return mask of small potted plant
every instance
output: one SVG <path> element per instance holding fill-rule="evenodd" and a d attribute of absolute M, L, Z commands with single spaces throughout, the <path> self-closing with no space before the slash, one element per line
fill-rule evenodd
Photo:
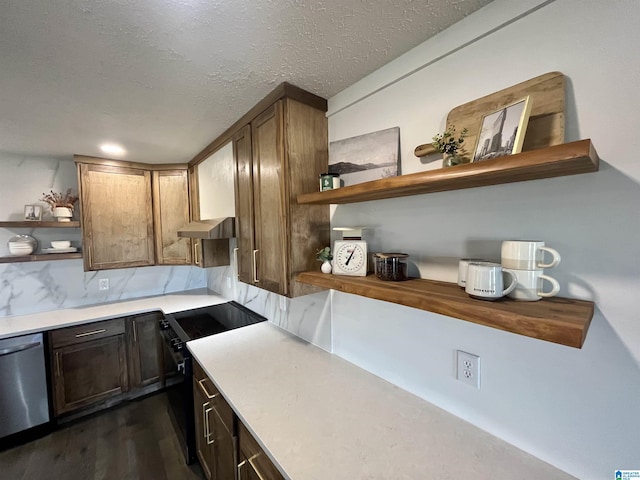
<path fill-rule="evenodd" d="M 78 199 L 78 196 L 72 193 L 72 189 L 68 189 L 64 194 L 51 191 L 47 194 L 43 193 L 43 197 L 39 200 L 46 202 L 50 206 L 53 216 L 56 217 L 59 222 L 69 222 L 73 216 L 74 206 Z"/>
<path fill-rule="evenodd" d="M 333 258 L 331 251 L 331 248 L 327 246 L 321 249 L 316 252 L 316 260 L 323 262 L 321 266 L 321 271 L 324 273 L 331 273 L 332 269 L 331 261 Z"/>
<path fill-rule="evenodd" d="M 462 144 L 464 143 L 464 139 L 467 135 L 468 129 L 464 128 L 460 133 L 460 135 L 456 138 L 455 134 L 456 130 L 454 125 L 449 125 L 445 132 L 442 134 L 437 134 L 431 139 L 433 140 L 432 145 L 439 152 L 444 154 L 443 167 L 447 167 L 469 162 L 469 158 L 466 156 L 466 152 Z"/>

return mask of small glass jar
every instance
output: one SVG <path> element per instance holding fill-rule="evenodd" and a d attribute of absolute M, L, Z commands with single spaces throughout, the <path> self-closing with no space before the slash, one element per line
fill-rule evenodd
<path fill-rule="evenodd" d="M 400 253 L 374 253 L 375 273 L 376 277 L 385 281 L 403 281 L 408 279 L 408 267 L 407 262 L 408 254 Z"/>
<path fill-rule="evenodd" d="M 322 191 L 340 188 L 340 175 L 337 173 L 323 173 L 319 175 L 320 191 Z"/>

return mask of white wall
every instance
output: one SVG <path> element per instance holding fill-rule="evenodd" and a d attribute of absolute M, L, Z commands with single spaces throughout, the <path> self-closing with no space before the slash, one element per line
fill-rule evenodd
<path fill-rule="evenodd" d="M 417 310 L 335 292 L 332 303 L 333 352 L 349 360 L 582 479 L 613 478 L 614 469 L 640 469 L 640 320 L 636 303 L 640 286 L 640 164 L 637 158 L 640 145 L 637 91 L 640 81 L 640 10 L 636 1 L 609 2 L 560 0 L 554 2 L 498 0 L 329 100 L 329 134 L 332 141 L 400 125 L 403 174 L 436 167 L 440 164 L 422 164 L 412 150 L 443 129 L 448 111 L 458 105 L 555 69 L 567 75 L 566 141 L 591 138 L 602 160 L 598 173 L 332 207 L 332 225 L 363 225 L 371 227 L 370 250 L 409 252 L 414 272 L 423 277 L 455 282 L 458 257 L 485 256 L 499 260 L 502 239 L 541 238 L 563 254 L 563 262 L 551 272 L 560 282 L 563 296 L 594 300 L 597 309 L 583 349 L 575 349 L 524 337 Z M 482 387 L 479 391 L 455 381 L 455 351 L 459 349 L 481 355 Z M 423 69 L 411 72 L 450 51 L 454 51 Z M 456 51 L 458 47 L 481 35 L 480 39 Z M 506 21 L 508 25 L 482 36 Z"/>
<path fill-rule="evenodd" d="M 172 267 L 163 266 L 84 272 L 82 259 L 0 264 L 0 317 L 11 316 L 160 294 L 198 288 L 206 288 L 206 270 L 187 266 Z M 43 194 L 50 191 L 65 192 L 69 187 L 77 192 L 77 178 L 75 165 L 72 159 L 36 158 L 0 152 L 0 220 L 23 220 L 24 205 L 38 203 Z M 50 240 L 71 240 L 74 247 L 81 247 L 80 229 L 12 229 L 0 228 L 0 256 L 9 255 L 7 241 L 16 234 L 29 234 L 38 240 L 40 249 L 50 247 Z M 111 288 L 107 291 L 99 291 L 98 282 L 99 278 L 109 278 Z M 52 220 L 48 207 L 44 203 L 43 220 Z M 75 211 L 74 219 L 78 218 L 79 211 Z"/>

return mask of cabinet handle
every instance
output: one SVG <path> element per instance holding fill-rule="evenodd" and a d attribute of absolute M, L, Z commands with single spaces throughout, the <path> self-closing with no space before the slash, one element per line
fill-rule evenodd
<path fill-rule="evenodd" d="M 239 278 L 238 259 L 238 247 L 237 247 L 233 249 L 234 261 L 234 266 L 235 270 L 236 278 Z"/>
<path fill-rule="evenodd" d="M 56 351 L 55 355 L 56 357 L 56 376 L 59 377 L 61 376 L 60 354 L 60 352 L 58 351 Z"/>
<path fill-rule="evenodd" d="M 204 438 L 209 446 L 215 442 L 215 440 L 211 440 L 210 424 L 209 417 L 208 413 L 212 411 L 212 407 L 206 408 L 210 405 L 209 401 L 203 404 L 203 410 Z"/>
<path fill-rule="evenodd" d="M 244 461 L 244 460 L 237 465 L 237 469 L 238 479 L 242 478 L 241 477 L 241 470 L 244 465 L 248 462 L 250 466 L 259 479 L 260 480 L 265 480 L 265 478 L 256 467 L 254 464 L 254 459 L 258 457 L 260 454 L 259 452 L 251 457 L 246 461 Z"/>
<path fill-rule="evenodd" d="M 76 338 L 80 338 L 97 334 L 103 333 L 107 331 L 106 329 L 101 329 L 97 330 L 74 335 Z"/>
<path fill-rule="evenodd" d="M 92 256 L 91 246 L 89 243 L 86 248 L 88 256 L 88 261 L 89 267 L 93 267 Z"/>
<path fill-rule="evenodd" d="M 198 241 L 195 241 L 193 251 L 194 249 L 194 261 L 196 265 L 200 265 L 198 253 L 198 249 L 199 243 Z"/>
<path fill-rule="evenodd" d="M 198 381 L 198 385 L 199 384 L 201 389 L 205 395 L 208 399 L 214 399 L 219 394 L 211 394 L 209 393 L 204 385 L 204 382 L 208 379 L 206 378 L 202 378 L 204 379 Z"/>
<path fill-rule="evenodd" d="M 134 343 L 137 343 L 137 328 L 136 321 L 134 320 L 132 320 L 133 333 Z"/>
<path fill-rule="evenodd" d="M 253 282 L 255 283 L 259 283 L 259 279 L 257 277 L 257 254 L 260 250 L 253 250 Z"/>

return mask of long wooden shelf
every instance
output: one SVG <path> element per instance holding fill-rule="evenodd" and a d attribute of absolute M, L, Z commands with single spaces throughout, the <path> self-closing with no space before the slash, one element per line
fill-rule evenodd
<path fill-rule="evenodd" d="M 78 221 L 63 222 L 51 221 L 0 221 L 0 227 L 3 228 L 80 228 L 80 222 Z"/>
<path fill-rule="evenodd" d="M 590 139 L 534 150 L 481 162 L 465 164 L 451 167 L 386 178 L 332 190 L 302 194 L 297 197 L 298 204 L 342 204 L 470 188 L 507 183 L 593 172 L 598 171 L 599 159 Z"/>
<path fill-rule="evenodd" d="M 36 254 L 20 256 L 14 256 L 0 257 L 0 264 L 5 263 L 20 263 L 38 261 L 50 261 L 72 259 L 82 259 L 82 252 L 72 252 L 70 253 L 62 253 L 40 254 Z"/>
<path fill-rule="evenodd" d="M 317 272 L 302 272 L 295 278 L 299 282 L 416 308 L 452 317 L 482 325 L 518 334 L 577 348 L 582 348 L 594 311 L 594 302 L 555 297 L 534 302 L 515 301 L 510 299 L 501 299 L 494 302 L 472 299 L 456 284 L 445 282 L 420 279 L 412 279 L 402 282 L 386 282 L 378 279 L 373 275 L 362 277 L 339 276 Z"/>

